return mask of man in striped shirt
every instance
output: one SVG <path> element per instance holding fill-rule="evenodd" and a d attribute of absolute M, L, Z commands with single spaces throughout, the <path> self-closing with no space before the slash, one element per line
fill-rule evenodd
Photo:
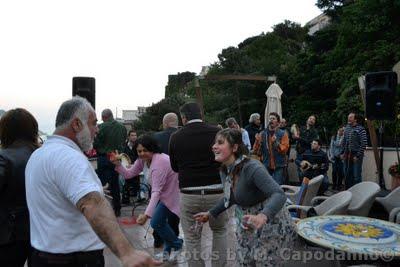
<path fill-rule="evenodd" d="M 348 125 L 345 127 L 343 143 L 343 152 L 341 157 L 344 161 L 345 183 L 346 189 L 362 181 L 362 166 L 364 154 L 364 151 L 367 145 L 367 137 L 365 128 L 359 124 L 361 118 L 353 112 L 348 115 Z"/>

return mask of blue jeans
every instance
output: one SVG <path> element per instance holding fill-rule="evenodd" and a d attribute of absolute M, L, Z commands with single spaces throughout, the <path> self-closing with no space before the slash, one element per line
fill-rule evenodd
<path fill-rule="evenodd" d="M 347 189 L 351 187 L 356 184 L 360 183 L 362 180 L 362 168 L 363 158 L 359 158 L 354 163 L 354 161 L 351 156 L 351 158 L 349 159 L 345 159 L 344 162 L 345 183 L 346 190 Z"/>
<path fill-rule="evenodd" d="M 168 223 L 169 218 L 174 218 L 178 216 L 172 212 L 160 201 L 157 205 L 152 218 L 151 217 L 150 225 L 164 241 L 164 252 L 170 253 L 172 249 L 177 250 L 181 249 L 183 244 L 183 240 L 178 238 L 178 237 Z"/>

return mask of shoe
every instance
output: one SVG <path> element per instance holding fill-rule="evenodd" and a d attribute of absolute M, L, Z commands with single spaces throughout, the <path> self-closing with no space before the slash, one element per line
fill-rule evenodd
<path fill-rule="evenodd" d="M 182 248 L 184 247 L 181 247 L 181 248 L 177 250 L 173 249 L 172 250 L 170 254 L 169 253 L 169 257 L 168 261 L 171 262 L 177 262 L 179 257 L 180 256 L 182 251 L 183 251 Z"/>
<path fill-rule="evenodd" d="M 180 256 L 182 251 L 183 251 L 183 239 L 179 238 L 178 238 L 180 242 L 180 247 L 176 249 L 173 248 L 169 254 L 169 262 L 177 262 L 179 257 Z"/>
<path fill-rule="evenodd" d="M 158 253 L 154 255 L 154 259 L 161 262 L 165 262 L 169 261 L 170 256 L 168 252 L 164 251 L 159 253 Z"/>

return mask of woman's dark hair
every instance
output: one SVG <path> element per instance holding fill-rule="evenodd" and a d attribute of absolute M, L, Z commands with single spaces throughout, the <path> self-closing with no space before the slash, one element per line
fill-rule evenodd
<path fill-rule="evenodd" d="M 344 131 L 345 125 L 340 124 L 337 128 L 332 131 L 331 139 L 332 138 L 336 138 L 338 130 L 341 128 L 343 128 Z"/>
<path fill-rule="evenodd" d="M 0 122 L 0 140 L 2 148 L 7 148 L 15 142 L 20 141 L 26 142 L 36 148 L 39 146 L 38 141 L 38 124 L 36 120 L 31 113 L 24 109 L 20 108 L 16 108 L 8 111 L 1 117 Z"/>
<path fill-rule="evenodd" d="M 152 136 L 148 135 L 141 135 L 137 140 L 135 145 L 135 149 L 137 149 L 137 146 L 140 144 L 150 152 L 155 153 L 162 153 L 161 149 L 157 141 Z"/>
<path fill-rule="evenodd" d="M 241 156 L 246 155 L 248 154 L 248 150 L 246 146 L 244 144 L 242 138 L 242 134 L 240 130 L 232 128 L 228 128 L 221 130 L 216 134 L 216 138 L 221 137 L 225 139 L 232 147 L 236 144 L 238 145 L 238 148 L 236 152 L 234 152 L 235 158 L 239 158 Z M 241 163 L 236 166 L 232 173 L 234 177 L 233 184 L 233 186 L 235 186 L 238 175 L 237 175 L 241 170 L 243 166 L 243 164 L 249 159 L 245 158 Z M 226 173 L 226 166 L 221 165 L 221 170 Z"/>
<path fill-rule="evenodd" d="M 247 155 L 248 154 L 248 150 L 244 144 L 242 138 L 242 134 L 240 130 L 231 128 L 221 129 L 216 135 L 216 138 L 220 136 L 222 137 L 233 147 L 235 144 L 239 146 L 236 152 L 234 152 L 235 158 L 238 158 L 243 155 Z"/>

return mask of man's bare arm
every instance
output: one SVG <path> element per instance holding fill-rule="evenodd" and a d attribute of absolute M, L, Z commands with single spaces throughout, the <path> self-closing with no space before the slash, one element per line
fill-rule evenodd
<path fill-rule="evenodd" d="M 97 192 L 90 192 L 80 199 L 77 204 L 77 208 L 81 211 L 99 237 L 111 250 L 117 257 L 121 259 L 129 254 L 135 252 L 132 246 L 124 235 L 117 221 L 112 208 L 104 196 Z"/>

